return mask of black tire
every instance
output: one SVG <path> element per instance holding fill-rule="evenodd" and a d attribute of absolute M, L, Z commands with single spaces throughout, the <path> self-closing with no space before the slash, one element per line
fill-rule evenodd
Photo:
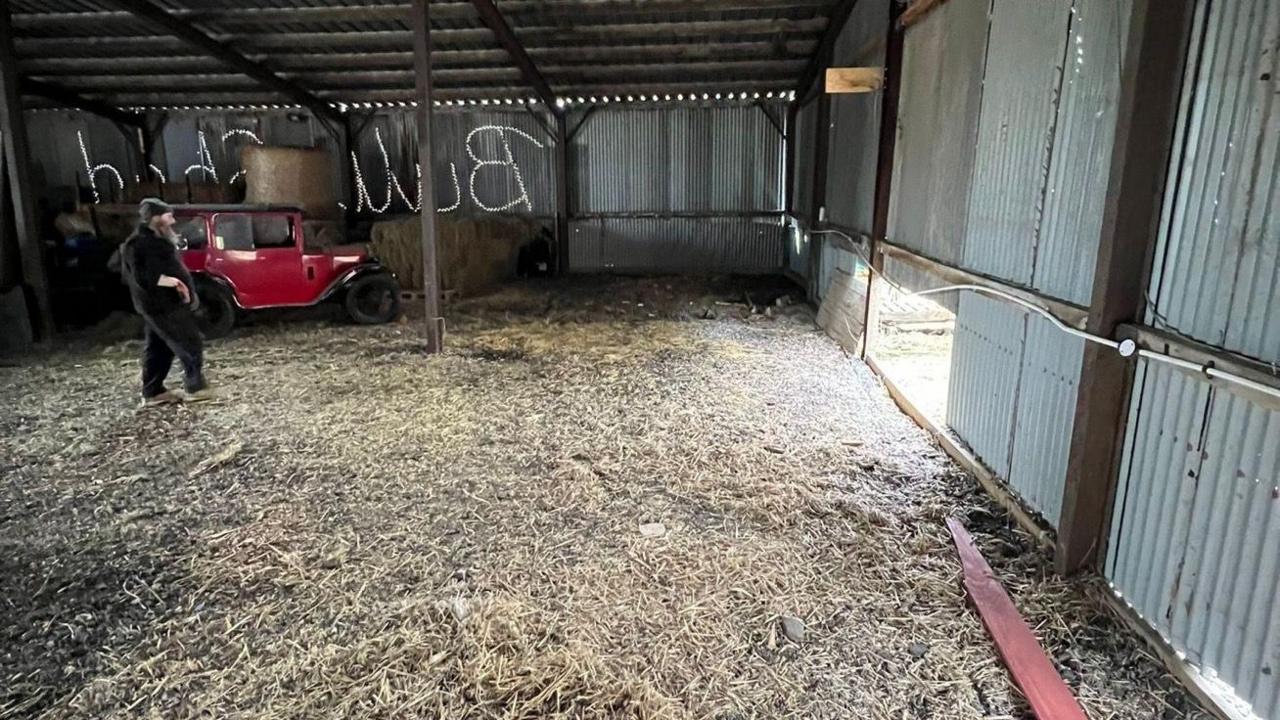
<path fill-rule="evenodd" d="M 344 298 L 344 306 L 349 317 L 358 324 L 380 324 L 392 321 L 400 315 L 400 288 L 394 277 L 385 273 L 377 273 L 358 278 L 347 288 Z"/>
<path fill-rule="evenodd" d="M 237 310 L 230 291 L 214 282 L 206 281 L 196 281 L 196 289 L 199 299 L 199 305 L 195 311 L 197 324 L 203 336 L 207 339 L 219 338 L 228 334 L 235 325 L 237 318 Z"/>

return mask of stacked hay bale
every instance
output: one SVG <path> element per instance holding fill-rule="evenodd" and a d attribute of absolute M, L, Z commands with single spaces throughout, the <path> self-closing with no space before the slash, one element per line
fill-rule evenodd
<path fill-rule="evenodd" d="M 497 285 L 516 276 L 519 248 L 537 234 L 538 226 L 534 221 L 514 218 L 457 219 L 442 217 L 437 220 L 439 244 L 438 250 L 443 290 L 472 294 Z M 414 216 L 374 223 L 371 234 L 372 253 L 396 273 L 405 289 L 421 290 L 423 286 L 421 230 L 421 218 Z"/>
<path fill-rule="evenodd" d="M 241 150 L 241 167 L 245 174 L 246 191 L 245 202 L 249 204 L 279 204 L 300 206 L 308 219 L 339 220 L 343 214 L 339 207 L 334 178 L 334 162 L 326 150 L 273 147 L 250 145 Z"/>

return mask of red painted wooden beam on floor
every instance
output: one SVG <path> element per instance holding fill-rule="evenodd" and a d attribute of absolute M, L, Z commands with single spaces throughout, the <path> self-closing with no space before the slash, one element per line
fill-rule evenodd
<path fill-rule="evenodd" d="M 1087 716 L 1013 603 L 974 543 L 972 537 L 958 520 L 953 518 L 946 521 L 959 553 L 964 572 L 964 584 L 1015 683 L 1027 700 L 1037 720 L 1087 720 Z"/>

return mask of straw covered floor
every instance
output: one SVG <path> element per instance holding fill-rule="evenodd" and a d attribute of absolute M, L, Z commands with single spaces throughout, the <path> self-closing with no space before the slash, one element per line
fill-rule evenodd
<path fill-rule="evenodd" d="M 137 339 L 87 338 L 0 369 L 0 717 L 91 718 L 934 718 L 1011 718 L 1025 713 L 981 624 L 967 607 L 945 518 L 962 517 L 1093 718 L 1202 718 L 1171 677 L 1099 604 L 1100 581 L 1066 583 L 922 431 L 897 410 L 870 371 L 813 328 L 811 312 L 774 280 L 581 279 L 565 284 L 524 284 L 449 307 L 449 351 L 425 357 L 418 322 L 359 328 L 324 317 L 265 317 L 209 347 L 209 374 L 225 396 L 215 404 L 137 410 Z"/>

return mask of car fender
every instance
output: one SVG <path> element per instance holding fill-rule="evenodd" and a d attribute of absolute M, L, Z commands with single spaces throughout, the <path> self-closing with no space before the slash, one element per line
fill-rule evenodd
<path fill-rule="evenodd" d="M 207 271 L 198 271 L 192 273 L 193 281 L 198 282 L 204 281 L 212 283 L 219 286 L 228 291 L 234 305 L 241 310 L 245 309 L 240 302 L 238 294 L 233 283 L 226 278 Z"/>
<path fill-rule="evenodd" d="M 394 272 L 379 263 L 369 262 L 351 268 L 333 281 L 320 296 L 319 301 L 330 299 L 348 287 L 357 280 L 370 275 L 379 274 L 389 275 L 393 279 L 398 280 Z"/>

